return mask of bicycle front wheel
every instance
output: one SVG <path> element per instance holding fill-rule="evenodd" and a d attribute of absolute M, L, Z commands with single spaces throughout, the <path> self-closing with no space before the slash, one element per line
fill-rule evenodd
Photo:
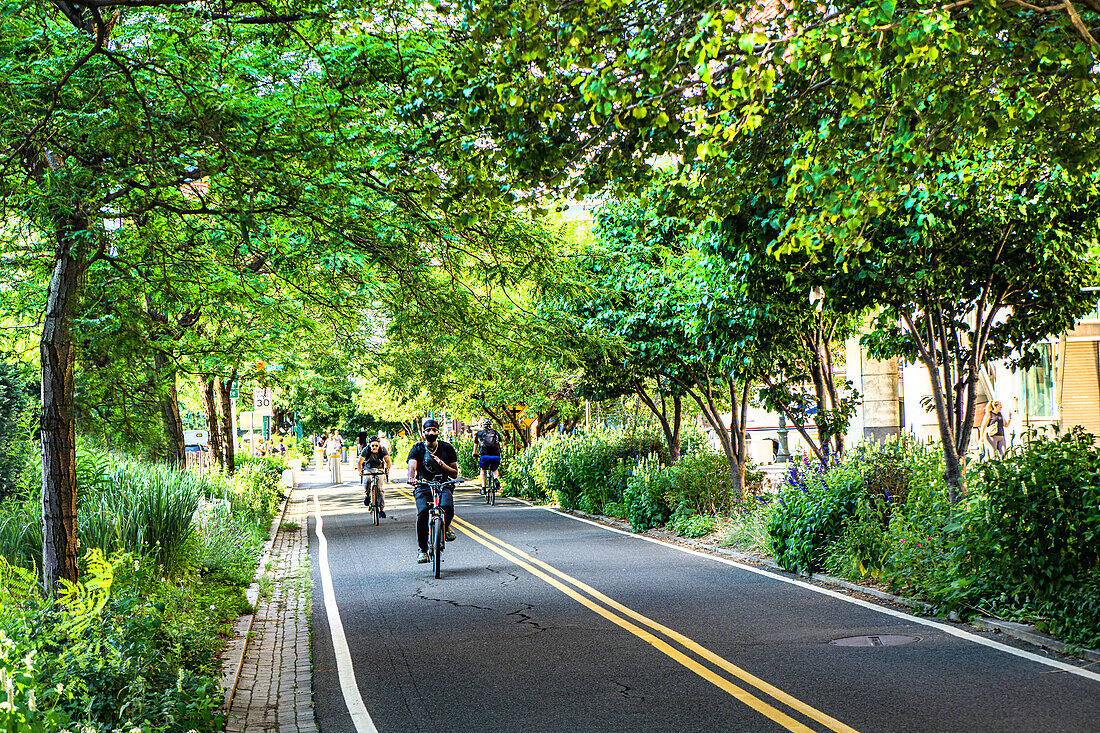
<path fill-rule="evenodd" d="M 377 478 L 376 477 L 372 485 L 372 504 L 373 524 L 378 526 L 379 522 L 381 509 L 381 494 Z"/>
<path fill-rule="evenodd" d="M 444 543 L 443 541 L 444 531 L 443 520 L 438 517 L 434 517 L 432 525 L 432 531 L 433 569 L 435 578 L 440 578 L 440 572 L 441 556 Z"/>

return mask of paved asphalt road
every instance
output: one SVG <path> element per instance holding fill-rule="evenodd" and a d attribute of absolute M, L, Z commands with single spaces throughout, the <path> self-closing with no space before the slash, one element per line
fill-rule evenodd
<path fill-rule="evenodd" d="M 375 528 L 362 505 L 359 486 L 317 487 L 311 500 L 310 543 L 314 586 L 312 630 L 315 715 L 324 733 L 431 731 L 808 731 L 1100 731 L 1100 676 L 1082 677 L 899 615 L 874 610 L 775 576 L 683 551 L 507 499 L 488 508 L 472 487 L 456 493 L 458 539 L 446 547 L 441 580 L 415 561 L 415 510 L 398 485 L 387 490 L 388 518 Z M 910 635 L 921 640 L 902 646 L 845 647 L 828 643 L 843 636 Z"/>

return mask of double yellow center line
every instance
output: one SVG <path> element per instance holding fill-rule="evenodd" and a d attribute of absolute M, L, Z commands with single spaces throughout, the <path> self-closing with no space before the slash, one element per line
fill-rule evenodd
<path fill-rule="evenodd" d="M 751 708 L 789 730 L 804 733 L 813 733 L 814 729 L 700 662 L 701 659 L 793 711 L 837 733 L 857 733 L 853 728 L 814 708 L 741 668 L 689 638 L 623 605 L 584 583 L 456 516 L 452 523 L 465 534 L 502 557 L 514 563 L 621 628 L 629 632 Z M 695 658 L 672 645 L 670 640 L 700 659 Z M 404 490 L 400 492 L 411 498 Z"/>

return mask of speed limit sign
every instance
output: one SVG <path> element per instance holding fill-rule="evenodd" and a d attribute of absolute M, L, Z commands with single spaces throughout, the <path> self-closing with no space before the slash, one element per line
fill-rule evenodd
<path fill-rule="evenodd" d="M 258 414 L 263 415 L 273 415 L 273 390 L 269 388 L 263 389 L 255 389 L 253 392 L 253 411 Z"/>

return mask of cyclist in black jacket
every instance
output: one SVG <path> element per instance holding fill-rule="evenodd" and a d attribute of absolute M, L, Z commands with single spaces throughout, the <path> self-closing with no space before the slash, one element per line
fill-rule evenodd
<path fill-rule="evenodd" d="M 439 440 L 440 427 L 436 419 L 428 418 L 422 422 L 422 433 L 424 440 L 413 445 L 407 457 L 409 484 L 414 485 L 413 493 L 417 508 L 417 541 L 419 550 L 417 563 L 427 563 L 428 515 L 433 500 L 430 488 L 415 485 L 416 480 L 444 480 L 458 476 L 458 458 L 454 447 L 448 442 Z M 445 540 L 453 541 L 457 538 L 450 526 L 454 515 L 453 492 L 452 486 L 443 490 L 441 501 L 445 517 Z"/>

